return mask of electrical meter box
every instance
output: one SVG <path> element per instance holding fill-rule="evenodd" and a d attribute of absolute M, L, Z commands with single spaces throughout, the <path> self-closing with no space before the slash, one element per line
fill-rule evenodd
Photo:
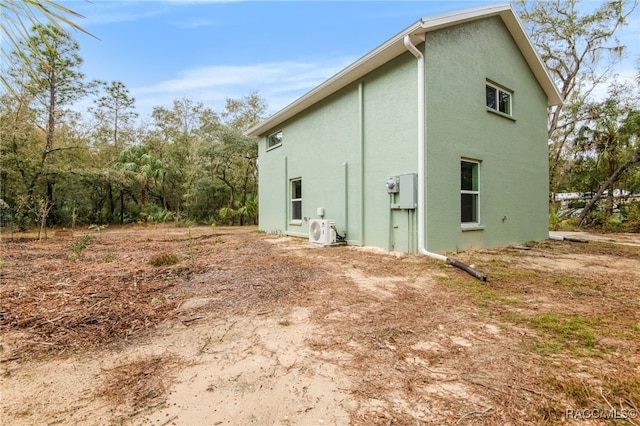
<path fill-rule="evenodd" d="M 387 192 L 390 194 L 395 194 L 399 192 L 399 176 L 391 176 L 387 178 L 386 183 Z"/>
<path fill-rule="evenodd" d="M 417 206 L 417 174 L 412 174 L 398 175 L 398 185 L 399 189 L 396 201 L 400 209 L 415 209 Z"/>

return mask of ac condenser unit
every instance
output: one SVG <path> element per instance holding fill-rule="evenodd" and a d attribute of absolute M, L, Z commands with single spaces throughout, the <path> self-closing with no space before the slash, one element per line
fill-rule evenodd
<path fill-rule="evenodd" d="M 311 243 L 325 246 L 331 245 L 336 243 L 336 230 L 335 228 L 336 222 L 332 220 L 320 219 L 311 219 L 309 226 L 309 240 Z"/>

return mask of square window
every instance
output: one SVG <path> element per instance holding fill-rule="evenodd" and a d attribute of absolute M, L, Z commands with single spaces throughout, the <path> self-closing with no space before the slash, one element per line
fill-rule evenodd
<path fill-rule="evenodd" d="M 295 179 L 291 181 L 291 221 L 302 221 L 302 183 L 301 179 Z"/>
<path fill-rule="evenodd" d="M 461 223 L 479 223 L 479 179 L 478 175 L 479 169 L 479 162 L 466 160 L 462 160 L 460 169 L 461 181 Z"/>
<path fill-rule="evenodd" d="M 270 149 L 274 147 L 278 146 L 282 144 L 283 134 L 282 130 L 268 136 L 267 139 L 267 149 Z"/>
<path fill-rule="evenodd" d="M 512 92 L 489 83 L 486 83 L 486 107 L 488 108 L 510 116 L 512 115 Z"/>

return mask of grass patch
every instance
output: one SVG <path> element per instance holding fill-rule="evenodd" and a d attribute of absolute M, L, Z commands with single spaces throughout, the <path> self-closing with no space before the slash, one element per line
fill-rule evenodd
<path fill-rule="evenodd" d="M 630 407 L 639 408 L 640 402 L 640 376 L 631 372 L 628 374 L 620 374 L 619 376 L 611 377 L 606 377 L 603 384 L 603 394 L 609 399 L 617 402 L 624 407 L 625 405 Z"/>
<path fill-rule="evenodd" d="M 601 286 L 586 281 L 584 277 L 578 278 L 567 275 L 558 275 L 551 277 L 551 283 L 554 287 L 566 290 L 571 297 L 590 296 L 596 296 L 602 294 Z"/>
<path fill-rule="evenodd" d="M 551 377 L 547 377 L 543 381 L 566 396 L 573 400 L 578 407 L 590 407 L 593 399 L 591 390 L 585 383 L 584 381 L 573 378 Z"/>
<path fill-rule="evenodd" d="M 509 281 L 512 280 L 528 280 L 526 281 L 534 280 L 539 278 L 539 274 L 536 270 L 519 268 L 518 269 L 504 260 L 492 259 L 487 266 L 489 270 L 487 274 L 489 280 Z"/>
<path fill-rule="evenodd" d="M 149 261 L 150 264 L 157 267 L 161 266 L 172 265 L 180 262 L 180 258 L 174 253 L 168 252 L 167 253 L 163 253 L 153 256 Z"/>
<path fill-rule="evenodd" d="M 448 275 L 438 275 L 436 278 L 441 284 L 453 287 L 463 291 L 472 298 L 477 305 L 481 307 L 485 307 L 496 298 L 494 292 L 486 283 L 470 277 L 459 275 Z"/>
<path fill-rule="evenodd" d="M 567 315 L 562 315 L 555 313 L 546 313 L 532 316 L 528 316 L 517 314 L 512 314 L 506 315 L 508 320 L 518 324 L 524 324 L 536 330 L 545 334 L 540 340 L 534 342 L 534 347 L 543 353 L 549 350 L 552 352 L 558 352 L 564 349 L 569 349 L 577 355 L 583 350 L 590 351 L 596 349 L 597 344 L 596 333 L 602 321 L 599 315 L 587 316 L 575 314 Z"/>
<path fill-rule="evenodd" d="M 587 379 L 578 379 L 573 377 L 551 376 L 544 379 L 545 383 L 555 390 L 563 394 L 569 399 L 573 401 L 573 406 L 585 409 L 603 408 L 616 410 L 620 413 L 637 413 L 640 396 L 640 379 L 630 371 L 621 372 L 614 376 L 610 375 Z M 615 419 L 613 424 L 628 424 L 625 419 Z"/>
<path fill-rule="evenodd" d="M 498 299 L 502 305 L 513 306 L 517 306 L 523 303 L 522 302 L 522 301 L 517 298 L 513 297 L 501 297 Z"/>

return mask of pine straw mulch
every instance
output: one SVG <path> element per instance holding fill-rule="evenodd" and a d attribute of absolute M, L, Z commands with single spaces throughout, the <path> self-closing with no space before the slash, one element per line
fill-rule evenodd
<path fill-rule="evenodd" d="M 593 409 L 637 413 L 640 405 L 640 296 L 637 263 L 640 251 L 633 247 L 594 243 L 582 245 L 545 241 L 529 244 L 531 251 L 521 251 L 508 247 L 459 253 L 454 256 L 488 274 L 489 282 L 483 283 L 458 270 L 420 256 L 407 255 L 400 257 L 370 253 L 347 247 L 311 252 L 315 263 L 333 266 L 333 274 L 314 289 L 314 322 L 322 324 L 325 332 L 307 342 L 320 356 L 339 364 L 354 382 L 353 394 L 359 404 L 351 413 L 353 424 L 545 424 L 565 421 L 567 409 Z"/>
<path fill-rule="evenodd" d="M 167 377 L 179 361 L 175 356 L 156 356 L 140 359 L 123 364 L 102 372 L 105 378 L 101 389 L 97 390 L 96 395 L 108 399 L 116 408 L 124 406 L 131 412 L 121 420 L 133 417 L 144 411 L 146 411 L 166 403 L 167 386 L 169 381 Z"/>
<path fill-rule="evenodd" d="M 190 320 L 266 313 L 292 306 L 310 307 L 313 321 L 321 330 L 306 340 L 314 355 L 337 364 L 353 383 L 349 390 L 358 405 L 350 411 L 353 424 L 544 424 L 564 421 L 567 408 L 637 408 L 640 403 L 640 333 L 640 295 L 637 276 L 620 268 L 635 265 L 640 258 L 638 249 L 604 244 L 574 245 L 551 241 L 531 244 L 531 251 L 514 251 L 509 247 L 454 255 L 489 275 L 488 283 L 481 283 L 462 272 L 420 256 L 407 255 L 399 258 L 346 247 L 314 249 L 299 241 L 257 235 L 241 229 L 178 229 L 155 227 L 92 236 L 80 257 L 70 258 L 70 248 L 77 239 L 2 241 L 3 264 L 0 279 L 0 332 L 13 336 L 10 358 L 25 359 L 34 355 L 55 355 L 120 343 L 174 317 L 191 314 Z M 106 372 L 104 395 L 128 400 L 141 409 L 162 403 L 166 376 L 176 360 L 153 358 L 131 362 Z M 194 296 L 208 299 L 205 307 L 183 310 L 181 305 Z M 174 259 L 168 264 L 151 265 L 158 256 Z"/>
<path fill-rule="evenodd" d="M 344 273 L 323 282 L 324 295 L 313 302 L 316 309 L 314 320 L 323 323 L 324 334 L 309 341 L 309 345 L 324 358 L 337 361 L 353 382 L 352 392 L 358 406 L 351 412 L 351 423 L 361 425 L 472 424 L 505 424 L 521 418 L 541 417 L 540 408 L 552 403 L 554 396 L 543 394 L 544 385 L 539 378 L 536 357 L 531 357 L 519 344 L 499 335 L 486 326 L 495 322 L 485 315 L 479 315 L 469 298 L 434 284 L 438 277 L 466 279 L 463 273 L 419 256 L 396 257 L 366 253 L 355 253 L 347 247 L 320 254 L 321 258 L 331 258 L 341 263 Z M 356 275 L 373 276 L 377 279 L 363 286 L 348 285 L 352 270 Z"/>
<path fill-rule="evenodd" d="M 121 343 L 179 314 L 179 307 L 186 298 L 195 294 L 211 296 L 212 301 L 207 311 L 223 316 L 253 309 L 271 310 L 287 294 L 303 291 L 305 282 L 316 274 L 314 268 L 299 268 L 297 259 L 273 261 L 269 256 L 270 244 L 258 241 L 245 231 L 232 230 L 212 232 L 210 228 L 185 228 L 151 227 L 134 230 L 112 230 L 107 234 L 76 233 L 72 238 L 51 238 L 42 241 L 26 238 L 2 241 L 3 263 L 0 279 L 0 332 L 9 333 L 10 353 L 4 352 L 4 361 L 28 358 L 41 355 L 58 355 Z M 77 251 L 78 243 L 84 238 L 86 248 Z"/>

